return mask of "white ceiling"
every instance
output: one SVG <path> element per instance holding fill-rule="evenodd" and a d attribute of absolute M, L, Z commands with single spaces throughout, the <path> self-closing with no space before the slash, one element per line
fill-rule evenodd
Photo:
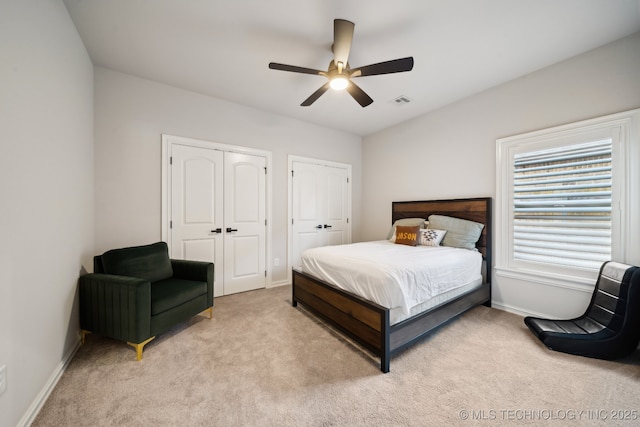
<path fill-rule="evenodd" d="M 360 135 L 366 135 L 628 35 L 640 30 L 640 0 L 259 0 L 64 0 L 67 7 L 94 64 L 214 97 Z M 416 63 L 412 72 L 359 78 L 356 83 L 376 101 L 363 109 L 345 92 L 329 91 L 308 108 L 299 104 L 326 81 L 324 77 L 271 70 L 267 66 L 270 61 L 324 70 L 332 57 L 333 18 L 347 19 L 355 23 L 355 33 L 349 61 L 351 68 L 412 55 Z M 401 107 L 392 101 L 401 94 L 413 101 Z"/>

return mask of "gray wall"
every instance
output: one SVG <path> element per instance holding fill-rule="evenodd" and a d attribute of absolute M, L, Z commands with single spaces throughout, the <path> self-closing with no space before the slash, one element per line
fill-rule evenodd
<path fill-rule="evenodd" d="M 93 66 L 62 1 L 16 0 L 0 2 L 0 140 L 3 148 L 0 157 L 0 192 L 2 203 L 0 210 L 0 365 L 7 365 L 7 391 L 0 396 L 0 427 L 10 427 L 29 421 L 27 414 L 33 406 L 41 403 L 51 381 L 63 368 L 62 361 L 72 353 L 78 343 L 77 278 L 93 253 Z"/>
<path fill-rule="evenodd" d="M 356 242 L 360 238 L 361 172 L 361 137 L 317 126 L 116 72 L 103 68 L 95 67 L 95 147 L 96 201 L 96 251 L 100 253 L 111 248 L 148 243 L 161 240 L 161 135 L 166 134 L 271 151 L 273 178 L 272 204 L 273 220 L 271 251 L 271 257 L 287 261 L 287 155 L 291 154 L 350 164 L 353 166 L 353 238 Z M 287 262 L 281 262 L 279 267 L 271 267 L 273 282 L 286 280 L 288 271 Z"/>
<path fill-rule="evenodd" d="M 467 98 L 436 111 L 365 137 L 363 141 L 363 213 L 363 241 L 383 238 L 391 223 L 391 201 L 469 197 L 496 196 L 496 139 L 504 137 L 640 107 L 640 32 L 631 36 Z M 587 304 L 591 289 L 572 290 L 536 283 L 500 279 L 493 282 L 493 297 L 495 305 L 516 312 L 549 315 L 563 317 L 580 313 Z M 640 253 L 631 253 L 627 261 L 640 263 Z M 502 232 L 499 224 L 494 224 L 494 237 Z M 640 212 L 632 212 L 635 223 L 640 222 Z M 630 189 L 633 195 L 640 195 L 640 187 Z"/>

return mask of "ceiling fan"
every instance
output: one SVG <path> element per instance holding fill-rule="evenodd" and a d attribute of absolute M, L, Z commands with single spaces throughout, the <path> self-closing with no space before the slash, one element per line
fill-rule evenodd
<path fill-rule="evenodd" d="M 324 76 L 329 80 L 304 101 L 300 106 L 309 106 L 313 103 L 330 88 L 337 90 L 345 89 L 363 108 L 373 103 L 373 99 L 350 79 L 358 77 L 404 72 L 412 70 L 414 62 L 413 57 L 409 57 L 387 61 L 351 69 L 348 62 L 354 31 L 354 23 L 346 20 L 334 19 L 334 41 L 332 47 L 334 58 L 329 64 L 327 72 L 303 67 L 270 62 L 269 69 Z"/>

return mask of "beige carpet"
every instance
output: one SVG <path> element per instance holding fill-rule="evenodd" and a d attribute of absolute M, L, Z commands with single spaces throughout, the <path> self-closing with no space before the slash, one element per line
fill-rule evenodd
<path fill-rule="evenodd" d="M 519 316 L 479 306 L 392 359 L 390 374 L 381 374 L 378 360 L 329 329 L 302 309 L 290 306 L 290 287 L 282 287 L 216 298 L 213 321 L 200 315 L 147 344 L 142 362 L 136 362 L 133 349 L 124 343 L 89 334 L 86 345 L 79 350 L 32 425 L 38 426 L 365 426 L 524 425 L 613 425 L 640 426 L 640 350 L 622 361 L 610 362 L 566 355 L 545 349 L 530 333 Z"/>

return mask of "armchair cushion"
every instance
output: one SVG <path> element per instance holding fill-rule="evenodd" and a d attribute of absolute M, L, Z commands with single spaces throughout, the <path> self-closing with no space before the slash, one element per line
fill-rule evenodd
<path fill-rule="evenodd" d="M 158 281 L 151 284 L 151 314 L 152 316 L 174 308 L 202 295 L 206 295 L 208 289 L 207 282 L 187 280 L 174 278 Z"/>
<path fill-rule="evenodd" d="M 108 251 L 102 255 L 102 265 L 105 273 L 114 275 L 134 277 L 144 279 L 153 282 L 170 278 L 173 276 L 172 265 L 168 253 L 168 248 L 166 242 L 158 242 L 153 244 L 112 250 Z"/>

